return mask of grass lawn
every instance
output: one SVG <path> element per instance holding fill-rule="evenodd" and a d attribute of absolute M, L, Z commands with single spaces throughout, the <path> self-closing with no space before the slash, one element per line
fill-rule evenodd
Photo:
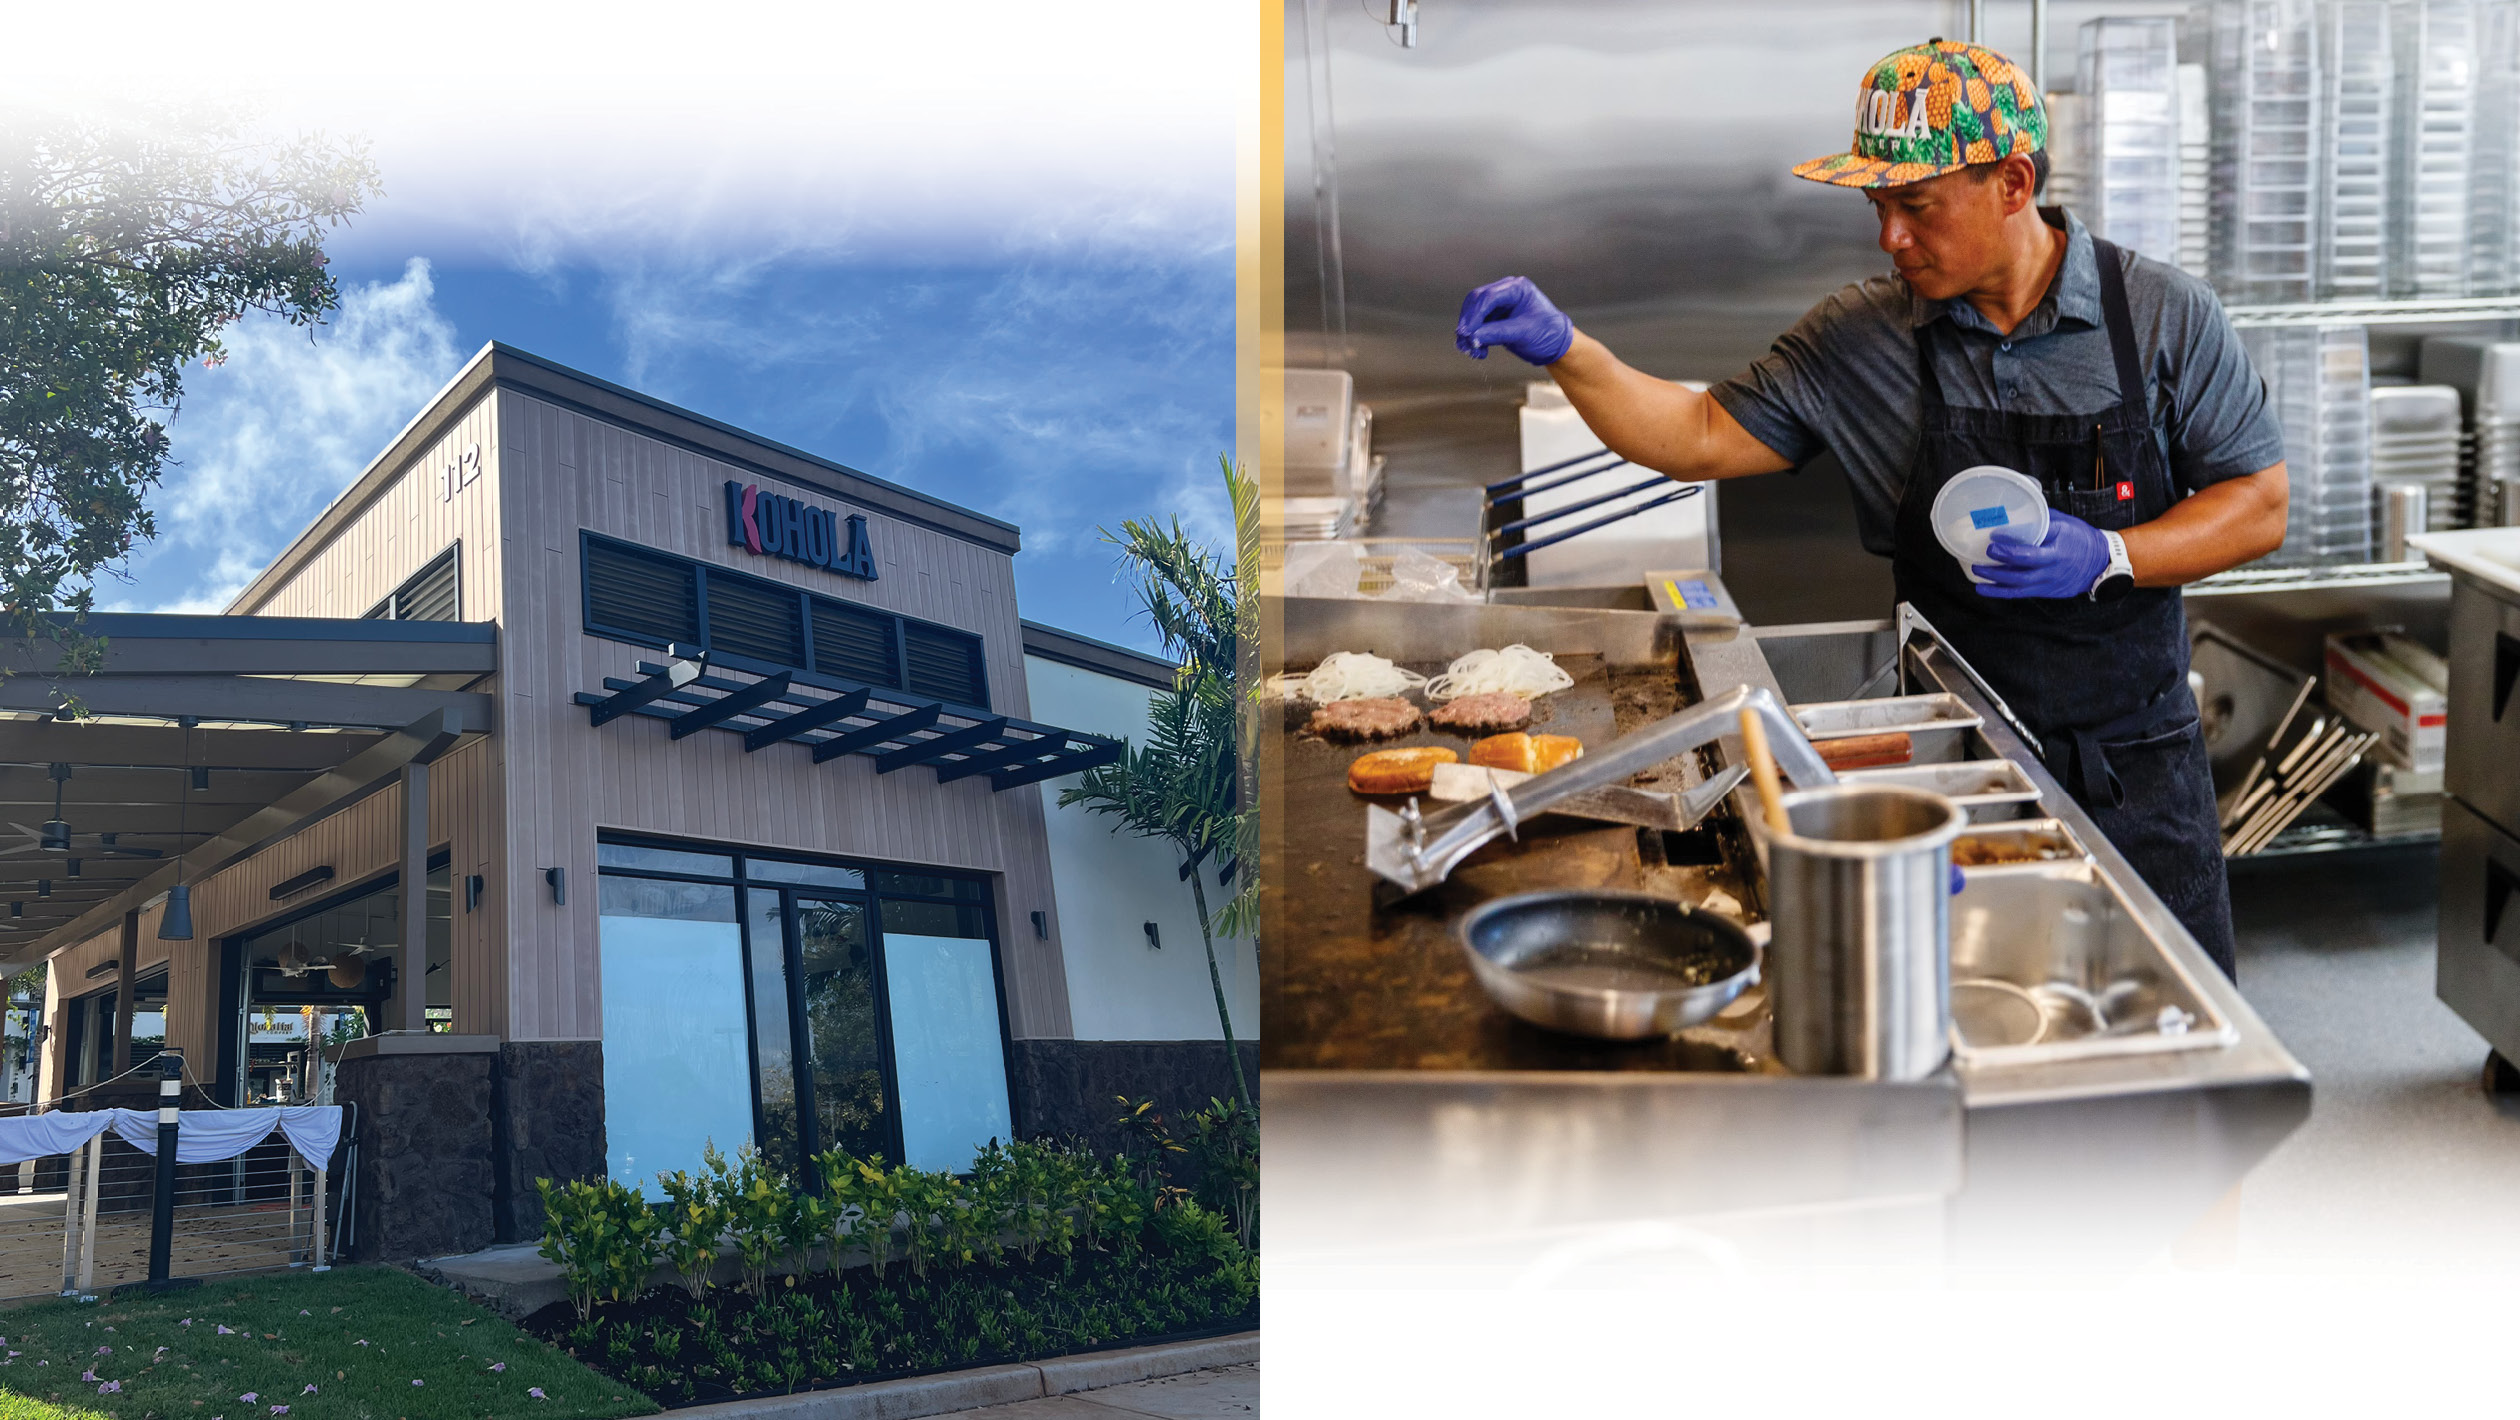
<path fill-rule="evenodd" d="M 367 1420 L 564 1420 L 649 1414 L 658 1408 L 645 1394 L 596 1373 L 455 1294 L 388 1267 L 343 1267 L 331 1272 L 240 1278 L 142 1300 L 88 1303 L 45 1301 L 0 1311 L 0 1420 L 47 1420 L 107 1416 L 122 1420 Z"/>

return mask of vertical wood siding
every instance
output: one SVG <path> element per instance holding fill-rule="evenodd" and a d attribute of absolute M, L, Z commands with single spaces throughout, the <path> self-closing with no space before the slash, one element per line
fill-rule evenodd
<path fill-rule="evenodd" d="M 581 528 L 979 634 L 995 710 L 1029 715 L 1010 556 L 830 497 L 813 500 L 867 514 L 882 576 L 870 584 L 735 550 L 723 543 L 723 482 L 746 471 L 514 390 L 493 389 L 383 487 L 294 575 L 237 613 L 358 617 L 449 545 L 458 542 L 462 618 L 500 623 L 501 672 L 480 687 L 500 696 L 496 732 L 443 759 L 431 775 L 430 846 L 451 851 L 455 1028 L 523 1041 L 601 1036 L 595 838 L 604 828 L 994 874 L 1010 1025 L 1017 1038 L 1065 1038 L 1071 1029 L 1040 795 L 992 792 L 985 778 L 939 786 L 923 767 L 879 777 L 865 756 L 816 767 L 797 745 L 744 754 L 739 737 L 715 731 L 672 743 L 662 722 L 639 717 L 594 730 L 573 698 L 655 652 L 583 634 L 577 545 Z M 320 895 L 273 904 L 270 885 L 320 864 L 336 870 L 326 894 L 383 876 L 396 866 L 399 788 L 393 787 L 196 885 L 196 941 L 158 943 L 153 913 L 143 920 L 141 964 L 170 963 L 169 1036 L 207 1072 L 214 1064 L 215 942 L 288 915 Z M 85 968 L 118 952 L 117 929 L 58 954 L 56 981 L 69 997 L 86 994 Z M 440 473 L 474 443 L 483 451 L 477 480 L 448 499 Z M 553 905 L 541 870 L 567 869 L 568 904 Z M 464 878 L 486 878 L 481 909 L 463 911 Z M 1030 912 L 1049 915 L 1050 940 L 1032 936 Z M 58 1028 L 45 1066 L 59 1079 Z"/>
<path fill-rule="evenodd" d="M 1057 920 L 1038 794 L 993 792 L 984 777 L 942 786 L 922 767 L 880 777 L 864 755 L 816 767 L 802 746 L 775 746 L 748 756 L 736 735 L 713 731 L 673 743 L 663 722 L 637 716 L 595 730 L 571 698 L 657 653 L 584 634 L 578 549 L 582 529 L 980 634 L 995 710 L 1028 715 L 1011 557 L 881 513 L 806 494 L 813 501 L 867 514 L 881 576 L 869 584 L 727 546 L 722 484 L 746 471 L 513 390 L 498 392 L 506 569 L 502 726 L 508 807 L 508 939 L 523 945 L 510 956 L 508 1033 L 515 1039 L 590 1038 L 601 1034 L 595 844 L 604 828 L 1000 874 L 1000 931 L 1011 1027 L 1017 1037 L 1066 1037 L 1071 1031 L 1058 941 L 1034 938 L 1027 914 L 1038 909 Z M 541 870 L 566 868 L 567 905 L 552 903 Z"/>
<path fill-rule="evenodd" d="M 504 586 L 499 567 L 496 403 L 484 396 L 374 494 L 352 519 L 292 577 L 236 614 L 359 617 L 449 546 L 458 543 L 460 615 L 468 622 L 499 620 Z M 195 940 L 168 944 L 155 939 L 156 910 L 143 915 L 140 962 L 169 964 L 169 1044 L 184 1047 L 198 1077 L 216 1068 L 217 941 L 281 918 L 353 885 L 375 881 L 398 868 L 400 787 L 390 783 L 367 799 L 198 883 L 194 891 Z M 497 1034 L 504 1028 L 506 971 L 503 914 L 488 909 L 503 877 L 499 806 L 504 786 L 496 735 L 462 746 L 433 767 L 430 785 L 430 848 L 449 850 L 454 889 L 451 973 L 456 1030 Z M 74 996 L 85 993 L 84 968 L 118 953 L 118 928 L 56 956 L 57 977 Z M 324 864 L 336 872 L 324 890 L 273 902 L 272 884 Z M 474 444 L 481 449 L 480 472 L 449 498 L 442 472 Z M 470 872 L 489 878 L 484 910 L 467 915 L 462 908 L 462 880 Z M 496 677 L 480 688 L 496 691 Z"/>

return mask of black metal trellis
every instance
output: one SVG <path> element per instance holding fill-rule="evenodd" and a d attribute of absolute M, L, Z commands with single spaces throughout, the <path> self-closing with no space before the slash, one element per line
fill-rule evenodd
<path fill-rule="evenodd" d="M 693 656 L 666 663 L 639 661 L 640 678 L 605 677 L 603 693 L 580 691 L 574 702 L 588 707 L 595 727 L 632 714 L 666 720 L 676 740 L 709 728 L 739 733 L 747 753 L 790 742 L 809 746 L 816 764 L 855 753 L 870 756 L 879 775 L 925 764 L 940 784 L 985 774 L 996 792 L 1114 762 L 1124 752 L 1121 741 L 740 658 Z M 730 679 L 728 671 L 752 676 L 749 680 Z"/>

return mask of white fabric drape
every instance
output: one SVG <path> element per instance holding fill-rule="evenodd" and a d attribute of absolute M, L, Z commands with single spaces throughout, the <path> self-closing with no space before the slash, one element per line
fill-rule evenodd
<path fill-rule="evenodd" d="M 78 1113 L 58 1112 L 0 1117 L 0 1165 L 74 1152 L 114 1122 L 110 1111 Z"/>
<path fill-rule="evenodd" d="M 315 1168 L 326 1168 L 337 1144 L 342 1124 L 342 1107 L 334 1106 L 277 1106 L 243 1109 L 186 1109 L 179 1115 L 178 1163 L 218 1162 L 242 1155 L 277 1130 L 284 1134 L 298 1154 Z M 155 1110 L 120 1109 L 109 1111 L 116 1134 L 141 1152 L 154 1156 L 158 1124 Z"/>

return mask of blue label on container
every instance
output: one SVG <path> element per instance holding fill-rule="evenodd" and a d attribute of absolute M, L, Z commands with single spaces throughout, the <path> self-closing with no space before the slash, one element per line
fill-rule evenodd
<path fill-rule="evenodd" d="M 2004 526 L 2010 521 L 2005 508 L 2001 504 L 1971 511 L 1969 515 L 1974 529 L 1984 529 Z"/>
<path fill-rule="evenodd" d="M 1696 580 L 1677 582 L 1674 588 L 1677 599 L 1685 609 L 1712 609 L 1718 606 L 1718 600 L 1704 582 Z"/>

